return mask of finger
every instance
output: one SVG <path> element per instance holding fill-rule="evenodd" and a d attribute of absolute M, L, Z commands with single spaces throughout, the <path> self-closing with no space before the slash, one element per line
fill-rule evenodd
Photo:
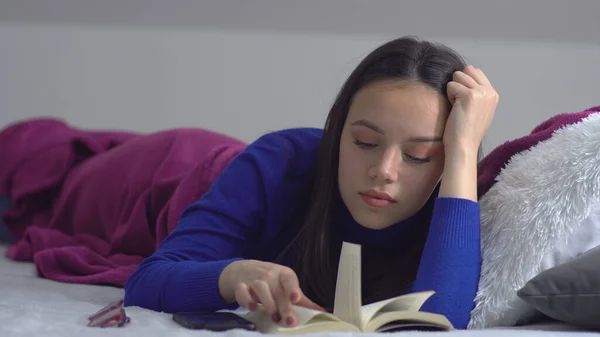
<path fill-rule="evenodd" d="M 278 310 L 281 317 L 283 321 L 287 326 L 292 327 L 297 323 L 297 320 L 293 310 L 291 301 L 289 300 L 289 296 L 286 295 L 284 290 L 280 287 L 278 291 L 274 291 L 274 296 L 277 302 Z"/>
<path fill-rule="evenodd" d="M 266 282 L 261 280 L 257 280 L 250 286 L 258 298 L 264 309 L 267 314 L 269 314 L 274 322 L 278 322 L 282 319 L 278 311 L 277 305 L 274 299 L 269 286 Z"/>
<path fill-rule="evenodd" d="M 301 291 L 299 286 L 299 282 L 297 277 L 293 270 L 288 270 L 286 269 L 280 273 L 279 281 L 284 292 L 288 299 L 293 303 L 297 302 L 300 298 Z"/>
<path fill-rule="evenodd" d="M 326 310 L 322 307 L 312 301 L 307 297 L 303 294 L 302 293 L 301 299 L 295 304 L 299 306 L 300 306 L 319 311 L 321 311 L 325 312 Z"/>
<path fill-rule="evenodd" d="M 292 309 L 292 303 L 299 301 L 301 297 L 301 292 L 298 279 L 294 271 L 290 269 L 283 269 L 279 276 L 279 281 L 281 288 L 281 296 L 278 300 L 279 311 L 286 324 L 292 328 L 296 323 L 296 318 Z"/>
<path fill-rule="evenodd" d="M 237 302 L 240 306 L 245 307 L 252 311 L 256 310 L 258 301 L 258 299 L 253 298 L 250 292 L 250 289 L 247 284 L 243 283 L 239 283 L 234 290 L 234 294 Z"/>
<path fill-rule="evenodd" d="M 483 85 L 491 85 L 488 79 L 481 69 L 475 67 L 471 65 L 469 65 L 465 67 L 463 71 L 474 79 L 478 84 Z"/>
<path fill-rule="evenodd" d="M 482 69 L 478 68 L 476 68 L 477 70 L 480 74 L 480 82 L 484 85 L 489 86 L 491 87 L 492 85 L 488 78 L 485 74 Z"/>
<path fill-rule="evenodd" d="M 479 86 L 480 84 L 470 75 L 464 72 L 460 71 L 455 71 L 453 74 L 453 80 L 469 88 L 475 88 Z"/>
<path fill-rule="evenodd" d="M 249 288 L 249 292 L 252 298 L 255 302 L 260 303 L 260 300 L 254 291 L 250 286 Z"/>
<path fill-rule="evenodd" d="M 468 94 L 468 93 L 470 89 L 459 83 L 454 81 L 450 81 L 447 85 L 447 95 L 449 100 L 451 104 L 455 104 L 457 98 L 462 96 L 463 97 Z"/>

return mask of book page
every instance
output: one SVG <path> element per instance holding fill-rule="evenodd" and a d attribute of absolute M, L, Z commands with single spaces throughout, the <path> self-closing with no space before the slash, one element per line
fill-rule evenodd
<path fill-rule="evenodd" d="M 298 325 L 304 325 L 315 319 L 324 319 L 332 321 L 341 321 L 340 319 L 329 313 L 324 312 L 303 307 L 293 306 L 293 309 L 296 315 Z"/>
<path fill-rule="evenodd" d="M 257 325 L 258 330 L 265 333 L 278 333 L 282 330 L 305 329 L 307 325 L 311 325 L 313 321 L 322 323 L 329 322 L 331 323 L 336 322 L 342 322 L 340 319 L 328 313 L 302 307 L 293 306 L 293 309 L 296 315 L 297 323 L 296 328 L 289 328 L 281 323 L 277 323 L 273 322 L 271 317 L 265 313 L 261 305 L 257 310 L 253 311 L 237 312 L 232 312 L 248 320 Z"/>
<path fill-rule="evenodd" d="M 343 242 L 338 269 L 335 293 L 334 308 L 333 315 L 342 320 L 357 326 L 362 326 L 361 315 L 362 296 L 361 289 L 361 249 L 360 245 Z"/>
<path fill-rule="evenodd" d="M 363 306 L 361 311 L 363 326 L 372 320 L 377 315 L 381 313 L 395 311 L 410 311 L 417 312 L 422 306 L 434 293 L 433 291 L 412 293 L 377 302 Z"/>
<path fill-rule="evenodd" d="M 393 311 L 391 312 L 385 312 L 377 314 L 362 330 L 366 332 L 371 332 L 388 330 L 393 329 L 399 329 L 406 326 L 415 328 L 420 326 L 432 328 L 434 325 L 445 330 L 452 330 L 454 329 L 452 325 L 445 316 L 428 312 L 414 311 Z"/>

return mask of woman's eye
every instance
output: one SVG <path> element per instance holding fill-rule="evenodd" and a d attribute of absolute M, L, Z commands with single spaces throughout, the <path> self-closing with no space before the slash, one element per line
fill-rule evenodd
<path fill-rule="evenodd" d="M 373 148 L 377 146 L 377 144 L 369 143 L 361 141 L 357 139 L 353 143 L 362 148 Z"/>
<path fill-rule="evenodd" d="M 411 161 L 415 163 L 420 164 L 430 162 L 430 158 L 420 158 L 416 157 L 406 154 L 404 154 L 406 158 L 407 158 Z"/>

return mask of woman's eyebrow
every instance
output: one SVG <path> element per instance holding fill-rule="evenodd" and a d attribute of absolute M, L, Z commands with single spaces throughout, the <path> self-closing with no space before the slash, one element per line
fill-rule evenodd
<path fill-rule="evenodd" d="M 408 139 L 407 142 L 416 142 L 420 143 L 429 142 L 442 142 L 443 138 L 441 137 L 412 137 Z"/>
<path fill-rule="evenodd" d="M 432 136 L 417 136 L 413 137 L 407 138 L 407 142 L 423 143 L 428 142 L 440 142 L 444 139 L 442 137 Z M 384 131 L 379 127 L 371 122 L 364 119 L 360 119 L 350 124 L 356 126 L 363 126 L 368 128 L 380 134 L 384 135 Z"/>
<path fill-rule="evenodd" d="M 374 131 L 383 135 L 384 134 L 383 130 L 374 124 L 366 120 L 362 119 L 361 119 L 351 123 L 351 125 L 356 126 L 363 126 L 368 128 Z"/>

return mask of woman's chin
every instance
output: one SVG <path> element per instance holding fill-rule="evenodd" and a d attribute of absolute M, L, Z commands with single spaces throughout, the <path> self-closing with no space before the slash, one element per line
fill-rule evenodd
<path fill-rule="evenodd" d="M 383 221 L 380 216 L 373 216 L 373 214 L 362 214 L 357 217 L 355 217 L 355 221 L 360 225 L 366 228 L 374 230 L 381 230 L 391 226 L 393 223 L 387 221 Z"/>
<path fill-rule="evenodd" d="M 409 216 L 396 214 L 381 214 L 384 212 L 373 212 L 370 210 L 366 210 L 362 209 L 351 212 L 354 219 L 358 224 L 366 228 L 374 230 L 381 230 L 390 227 L 395 224 L 401 222 L 405 219 L 409 218 Z"/>

